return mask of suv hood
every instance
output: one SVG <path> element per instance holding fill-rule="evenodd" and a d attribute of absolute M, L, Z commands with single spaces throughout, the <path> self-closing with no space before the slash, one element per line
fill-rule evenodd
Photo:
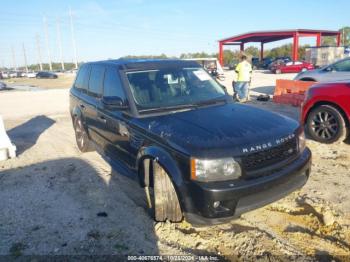
<path fill-rule="evenodd" d="M 161 139 L 175 149 L 192 156 L 199 157 L 212 157 L 235 156 L 242 155 L 243 149 L 268 143 L 274 144 L 275 140 L 287 137 L 294 134 L 299 125 L 296 121 L 284 116 L 250 106 L 231 103 L 217 106 L 211 106 L 203 108 L 153 117 L 137 119 L 135 124 L 142 128 L 147 133 L 159 140 Z"/>

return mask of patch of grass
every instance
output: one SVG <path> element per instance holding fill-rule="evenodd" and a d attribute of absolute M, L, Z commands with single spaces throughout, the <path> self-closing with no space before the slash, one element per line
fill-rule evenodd
<path fill-rule="evenodd" d="M 129 248 L 125 245 L 121 243 L 118 243 L 114 245 L 114 248 L 118 250 L 119 252 L 129 250 Z"/>
<path fill-rule="evenodd" d="M 92 230 L 88 232 L 87 235 L 89 238 L 93 238 L 93 239 L 97 240 L 101 238 L 101 235 L 99 231 L 95 230 Z"/>
<path fill-rule="evenodd" d="M 13 243 L 9 250 L 11 256 L 18 257 L 22 255 L 22 251 L 27 247 L 26 245 L 20 242 L 15 242 L 17 243 Z"/>

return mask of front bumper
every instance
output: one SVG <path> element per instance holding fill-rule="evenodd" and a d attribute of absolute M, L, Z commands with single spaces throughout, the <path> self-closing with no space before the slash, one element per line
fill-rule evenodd
<path fill-rule="evenodd" d="M 278 171 L 271 174 L 271 175 L 249 180 L 241 181 L 232 181 L 205 183 L 192 182 L 188 185 L 192 204 L 185 214 L 186 220 L 195 225 L 202 225 L 223 223 L 233 218 L 239 217 L 243 213 L 258 208 L 278 200 L 284 197 L 294 191 L 302 187 L 306 182 L 309 176 L 311 167 L 311 152 L 307 147 L 302 154 L 294 161 Z M 220 201 L 220 206 L 214 207 L 215 201 Z"/>

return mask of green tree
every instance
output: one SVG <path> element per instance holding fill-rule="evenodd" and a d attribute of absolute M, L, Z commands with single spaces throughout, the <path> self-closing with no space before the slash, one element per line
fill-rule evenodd
<path fill-rule="evenodd" d="M 349 46 L 350 44 L 350 27 L 348 26 L 346 26 L 342 28 L 338 31 L 341 33 L 341 41 L 340 45 L 343 46 Z"/>
<path fill-rule="evenodd" d="M 165 59 L 169 57 L 165 54 L 161 54 L 159 55 L 128 55 L 120 58 L 131 59 Z"/>
<path fill-rule="evenodd" d="M 321 45 L 324 46 L 335 46 L 336 44 L 336 38 L 332 36 L 325 36 L 321 38 L 323 39 L 322 40 Z"/>
<path fill-rule="evenodd" d="M 259 59 L 260 55 L 260 50 L 256 47 L 251 46 L 247 48 L 244 51 L 244 53 L 248 56 L 254 57 L 258 57 Z"/>
<path fill-rule="evenodd" d="M 197 52 L 195 53 L 184 53 L 180 55 L 180 59 L 184 59 L 199 58 L 209 58 L 217 56 L 214 54 L 209 54 L 205 52 Z"/>

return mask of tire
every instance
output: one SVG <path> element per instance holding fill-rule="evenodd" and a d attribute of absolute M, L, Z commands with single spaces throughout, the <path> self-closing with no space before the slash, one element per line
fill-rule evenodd
<path fill-rule="evenodd" d="M 150 163 L 152 163 L 153 183 L 153 189 L 151 186 L 150 194 L 150 198 L 152 206 L 148 206 L 149 210 L 155 221 L 159 222 L 163 222 L 167 220 L 171 222 L 179 222 L 183 220 L 183 216 L 177 195 L 175 189 L 171 180 L 169 176 L 163 168 L 154 160 Z"/>
<path fill-rule="evenodd" d="M 76 141 L 78 147 L 81 152 L 88 152 L 93 151 L 93 148 L 91 142 L 85 129 L 82 121 L 80 117 L 75 117 L 74 122 L 74 126 Z"/>
<path fill-rule="evenodd" d="M 327 143 L 327 144 L 344 141 L 348 137 L 349 131 L 346 125 L 345 119 L 339 111 L 339 110 L 332 106 L 328 105 L 320 105 L 311 111 L 308 117 L 306 125 L 306 129 L 309 135 L 315 140 L 322 143 Z"/>
<path fill-rule="evenodd" d="M 277 74 L 281 74 L 282 73 L 280 69 L 276 69 L 275 72 Z"/>

